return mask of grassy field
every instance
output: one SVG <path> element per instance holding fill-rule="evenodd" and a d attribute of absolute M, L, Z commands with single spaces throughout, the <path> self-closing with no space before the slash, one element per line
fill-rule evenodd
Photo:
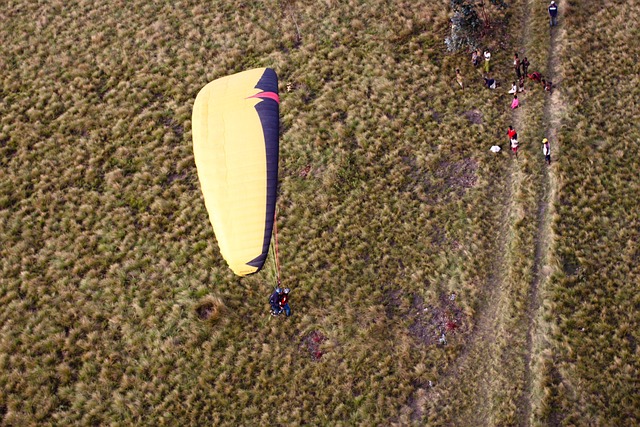
<path fill-rule="evenodd" d="M 543 166 L 539 140 L 546 130 L 546 94 L 532 88 L 518 117 L 510 110 L 507 88 L 483 89 L 481 71 L 472 67 L 468 53 L 448 54 L 443 41 L 449 32 L 447 2 L 409 1 L 268 1 L 264 2 L 116 1 L 98 5 L 88 1 L 39 3 L 12 0 L 0 10 L 0 281 L 0 425 L 108 425 L 392 425 L 462 425 L 474 419 L 485 425 L 614 425 L 638 419 L 638 232 L 638 108 L 637 28 L 626 32 L 624 22 L 637 22 L 640 5 L 633 0 L 609 18 L 601 4 L 566 1 L 566 32 L 559 68 L 564 104 L 551 171 Z M 233 276 L 220 256 L 202 198 L 194 164 L 191 137 L 191 109 L 198 90 L 213 79 L 256 66 L 274 67 L 281 80 L 281 150 L 278 225 L 283 281 L 291 290 L 292 318 L 269 318 L 267 300 L 274 282 L 271 268 L 243 280 Z M 493 11 L 494 26 L 482 45 L 493 50 L 493 75 L 506 85 L 513 75 L 509 65 L 514 51 L 527 52 L 534 68 L 546 71 L 551 52 L 545 5 L 532 1 L 511 2 L 507 11 Z M 549 280 L 537 280 L 542 263 L 539 208 L 547 203 L 553 208 L 545 266 Z M 492 155 L 490 145 L 506 145 L 506 127 L 516 119 L 523 144 L 518 162 L 506 152 Z M 455 82 L 456 67 L 461 67 L 466 86 L 462 91 Z M 530 37 L 522 37 L 521 22 L 526 22 Z"/>
<path fill-rule="evenodd" d="M 539 362 L 541 373 L 540 400 L 536 417 L 541 425 L 557 424 L 574 425 L 640 425 L 640 350 L 638 346 L 640 323 L 640 301 L 638 294 L 640 283 L 639 257 L 640 225 L 639 132 L 640 111 L 637 107 L 640 80 L 635 59 L 640 55 L 637 26 L 630 28 L 629 23 L 640 20 L 640 2 L 632 1 L 624 4 L 608 1 L 599 4 L 569 1 L 565 23 L 568 35 L 561 62 L 563 76 L 559 83 L 565 99 L 557 152 L 557 192 L 553 220 L 554 235 L 552 260 L 553 272 L 545 292 L 542 324 L 546 324 L 548 340 L 541 347 Z"/>

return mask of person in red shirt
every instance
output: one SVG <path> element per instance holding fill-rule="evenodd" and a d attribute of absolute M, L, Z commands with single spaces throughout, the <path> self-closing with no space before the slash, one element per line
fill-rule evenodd
<path fill-rule="evenodd" d="M 290 290 L 289 288 L 285 288 L 282 293 L 281 295 L 280 293 L 279 306 L 282 313 L 283 310 L 285 314 L 288 318 L 291 314 L 291 310 L 288 301 Z"/>
<path fill-rule="evenodd" d="M 507 133 L 509 139 L 509 143 L 512 139 L 516 139 L 517 141 L 517 133 L 515 129 L 514 130 L 512 126 L 509 126 Z"/>
<path fill-rule="evenodd" d="M 541 82 L 542 76 L 539 72 L 534 72 L 530 74 L 528 74 L 528 78 L 535 81 L 536 82 Z"/>

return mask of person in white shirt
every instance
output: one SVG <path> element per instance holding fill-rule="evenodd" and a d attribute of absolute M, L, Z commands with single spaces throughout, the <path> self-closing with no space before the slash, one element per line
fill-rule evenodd
<path fill-rule="evenodd" d="M 485 59 L 484 65 L 484 69 L 485 73 L 489 73 L 490 69 L 490 63 L 491 55 L 489 51 L 485 51 L 484 54 L 484 61 Z"/>
<path fill-rule="evenodd" d="M 542 142 L 543 146 L 543 153 L 545 157 L 545 161 L 546 161 L 549 166 L 551 162 L 550 148 L 550 144 L 547 138 L 543 138 Z"/>

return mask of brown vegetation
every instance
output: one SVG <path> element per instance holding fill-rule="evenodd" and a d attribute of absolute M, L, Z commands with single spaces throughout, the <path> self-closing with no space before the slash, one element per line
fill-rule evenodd
<path fill-rule="evenodd" d="M 101 3 L 78 1 L 41 3 L 13 2 L 2 7 L 0 56 L 0 425 L 52 424 L 255 425 L 330 425 L 447 424 L 465 404 L 474 373 L 453 370 L 471 341 L 494 278 L 497 248 L 507 241 L 509 267 L 496 321 L 495 342 L 485 350 L 506 363 L 487 393 L 495 425 L 519 423 L 518 401 L 526 387 L 523 371 L 527 325 L 523 323 L 533 271 L 538 191 L 534 181 L 543 168 L 536 132 L 542 128 L 543 92 L 524 100 L 524 107 L 537 112 L 522 130 L 523 146 L 517 167 L 506 151 L 494 156 L 488 147 L 502 143 L 510 119 L 507 94 L 482 88 L 481 72 L 471 66 L 468 55 L 447 55 L 443 40 L 448 31 L 448 10 L 429 1 L 268 2 L 116 1 Z M 562 84 L 571 108 L 553 155 L 560 188 L 554 221 L 556 270 L 546 288 L 543 314 L 547 336 L 536 355 L 540 393 L 532 415 L 543 424 L 559 422 L 613 424 L 624 417 L 637 419 L 638 323 L 638 242 L 637 114 L 615 103 L 637 99 L 637 75 L 623 74 L 618 99 L 599 87 L 607 74 L 634 68 L 622 46 L 638 47 L 624 30 L 622 14 L 609 21 L 590 6 L 581 11 L 570 2 L 572 17 L 565 22 L 581 34 L 570 45 L 580 53 L 592 42 L 602 46 L 595 75 L 582 54 L 568 57 Z M 278 224 L 283 280 L 291 289 L 292 318 L 270 318 L 267 303 L 273 271 L 241 279 L 233 276 L 220 256 L 199 189 L 191 145 L 191 108 L 197 91 L 212 79 L 255 66 L 274 66 L 280 77 L 282 127 Z M 494 34 L 486 40 L 493 53 L 494 76 L 503 82 L 512 77 L 509 60 L 520 39 L 504 25 L 523 15 L 520 2 L 494 16 Z M 545 9 L 531 10 L 540 35 L 527 46 L 531 64 L 546 63 Z M 505 238 L 496 226 L 508 206 L 517 220 Z M 465 77 L 464 93 L 451 79 L 457 67 Z M 437 404 L 419 405 L 428 392 Z M 460 375 L 457 381 L 446 381 L 452 371 Z"/>
<path fill-rule="evenodd" d="M 638 176 L 639 154 L 638 108 L 627 108 L 637 103 L 639 79 L 637 65 L 630 65 L 640 52 L 640 44 L 627 26 L 639 19 L 640 3 L 633 1 L 622 6 L 612 2 L 588 3 L 568 1 L 565 22 L 568 37 L 563 52 L 561 87 L 566 107 L 558 136 L 557 177 L 558 192 L 552 226 L 554 231 L 553 272 L 546 290 L 542 322 L 548 332 L 538 355 L 540 374 L 540 401 L 534 417 L 539 425 L 556 424 L 579 425 L 637 425 L 640 421 L 640 386 L 637 380 L 640 364 L 637 342 L 640 330 L 638 249 L 640 240 Z"/>

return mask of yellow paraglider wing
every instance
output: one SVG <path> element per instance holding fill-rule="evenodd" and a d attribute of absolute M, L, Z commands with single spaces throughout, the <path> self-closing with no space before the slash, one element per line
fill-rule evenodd
<path fill-rule="evenodd" d="M 277 76 L 273 69 L 263 68 L 243 72 L 216 80 L 206 85 L 198 94 L 194 104 L 192 118 L 194 156 L 205 203 L 222 255 L 235 274 L 242 276 L 259 271 L 263 265 L 267 255 L 273 227 L 277 186 L 279 119 L 279 102 Z"/>

